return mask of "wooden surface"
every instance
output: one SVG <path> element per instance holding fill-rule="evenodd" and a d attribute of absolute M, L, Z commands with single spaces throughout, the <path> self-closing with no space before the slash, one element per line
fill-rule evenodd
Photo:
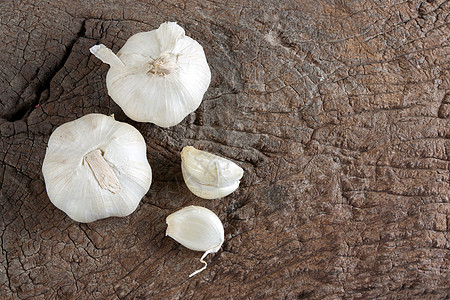
<path fill-rule="evenodd" d="M 0 2 L 0 136 L 0 299 L 304 299 L 374 298 L 405 299 L 445 299 L 450 295 L 450 227 L 449 176 L 450 140 L 449 1 L 237 1 L 17 1 L 9 0 Z M 132 124 L 144 135 L 154 179 L 150 190 L 134 213 L 126 218 L 111 218 L 87 224 L 76 223 L 52 205 L 47 196 L 41 168 L 49 135 L 57 126 L 92 112 L 115 114 L 116 119 Z M 101 42 L 117 51 L 132 34 L 157 28 L 163 21 L 175 21 L 186 29 L 186 33 L 203 45 L 212 71 L 212 82 L 199 109 L 178 125 L 168 129 L 129 120 L 107 94 L 105 78 L 108 67 L 90 54 L 88 48 Z M 179 151 L 188 144 L 232 159 L 246 170 L 239 190 L 220 200 L 203 200 L 190 193 L 182 181 Z M 216 212 L 225 226 L 225 241 L 219 253 L 207 257 L 208 269 L 189 280 L 188 275 L 200 267 L 200 252 L 190 251 L 164 235 L 166 215 L 189 204 L 202 205 Z"/>

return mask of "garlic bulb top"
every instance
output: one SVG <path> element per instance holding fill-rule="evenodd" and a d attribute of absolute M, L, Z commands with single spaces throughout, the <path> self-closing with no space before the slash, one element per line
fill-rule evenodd
<path fill-rule="evenodd" d="M 197 196 L 206 199 L 214 199 L 224 197 L 230 194 L 238 188 L 241 179 L 243 175 L 243 169 L 233 162 L 229 160 L 207 152 L 196 149 L 191 146 L 187 146 L 182 149 L 181 155 L 182 163 L 181 163 L 183 178 L 189 190 Z"/>
<path fill-rule="evenodd" d="M 217 252 L 224 242 L 224 229 L 222 223 L 216 214 L 210 210 L 206 208 L 198 206 L 189 206 L 173 213 L 166 218 L 167 227 L 166 234 L 171 237 L 184 246 L 189 249 L 197 251 L 205 251 L 200 260 L 205 266 L 191 274 L 190 277 L 200 272 L 206 268 L 207 264 L 203 259 L 205 258 L 207 254 Z"/>
<path fill-rule="evenodd" d="M 85 223 L 112 216 L 125 216 L 131 214 L 137 207 L 141 199 L 150 188 L 152 175 L 151 168 L 146 158 L 146 144 L 141 134 L 131 125 L 116 121 L 111 117 L 100 114 L 90 114 L 62 125 L 53 132 L 50 138 L 42 167 L 47 193 L 52 203 L 67 214 L 71 218 L 76 221 Z"/>
<path fill-rule="evenodd" d="M 106 81 L 109 95 L 123 110 L 127 116 L 136 121 L 143 122 L 150 122 L 162 127 L 168 127 L 178 124 L 189 114 L 198 108 L 211 80 L 211 75 L 202 46 L 191 38 L 186 36 L 183 28 L 173 22 L 167 22 L 160 25 L 158 29 L 148 32 L 137 33 L 128 39 L 117 55 L 103 45 L 93 46 L 90 50 L 95 56 L 111 67 L 107 74 Z"/>

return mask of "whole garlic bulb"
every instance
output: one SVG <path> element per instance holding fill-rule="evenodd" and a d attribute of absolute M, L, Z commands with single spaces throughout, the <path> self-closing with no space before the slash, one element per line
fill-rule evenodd
<path fill-rule="evenodd" d="M 42 168 L 47 192 L 52 203 L 75 221 L 85 223 L 112 216 L 125 216 L 131 214 L 137 207 L 140 201 L 150 188 L 152 176 L 151 168 L 146 157 L 146 145 L 144 139 L 137 129 L 128 124 L 116 121 L 112 117 L 100 114 L 90 114 L 62 125 L 53 132 L 49 140 Z"/>
<path fill-rule="evenodd" d="M 218 251 L 224 242 L 224 231 L 223 224 L 215 213 L 206 208 L 198 206 L 189 206 L 173 213 L 166 218 L 166 222 L 168 226 L 166 231 L 166 235 L 171 237 L 187 248 L 196 251 L 205 251 L 200 261 L 206 265 L 188 276 L 191 277 L 207 268 L 207 264 L 203 259 L 210 253 L 214 253 Z"/>
<path fill-rule="evenodd" d="M 238 188 L 241 179 L 243 175 L 243 169 L 236 164 L 229 160 L 207 152 L 196 149 L 191 146 L 187 146 L 182 149 L 181 156 L 182 162 L 181 164 L 183 177 L 186 184 L 190 191 L 200 198 L 209 199 L 214 199 L 224 197 L 230 194 Z"/>
<path fill-rule="evenodd" d="M 158 29 L 148 32 L 138 33 L 129 38 L 120 51 L 116 55 L 104 45 L 93 46 L 90 50 L 95 56 L 111 67 L 106 76 L 107 89 L 110 96 L 123 110 L 127 116 L 136 121 L 143 122 L 150 122 L 162 127 L 168 127 L 178 124 L 189 114 L 198 108 L 211 80 L 211 73 L 202 46 L 190 37 L 185 36 L 185 30 L 174 22 L 167 22 L 160 25 Z"/>

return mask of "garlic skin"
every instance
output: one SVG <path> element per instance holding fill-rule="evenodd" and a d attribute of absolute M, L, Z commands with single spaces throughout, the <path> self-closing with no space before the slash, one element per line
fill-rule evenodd
<path fill-rule="evenodd" d="M 146 145 L 144 139 L 138 130 L 128 124 L 116 121 L 112 117 L 100 114 L 89 114 L 73 121 L 61 125 L 51 134 L 42 167 L 47 193 L 52 203 L 75 221 L 85 223 L 112 216 L 126 216 L 132 213 L 137 207 L 140 201 L 150 188 L 152 176 L 151 168 L 146 157 Z"/>
<path fill-rule="evenodd" d="M 215 213 L 206 208 L 198 206 L 187 206 L 173 213 L 166 218 L 166 222 L 168 226 L 166 231 L 166 235 L 171 237 L 187 248 L 196 251 L 205 251 L 200 261 L 206 265 L 202 268 L 192 273 L 189 277 L 193 276 L 204 270 L 208 266 L 204 259 L 209 253 L 214 253 L 218 251 L 224 242 L 224 231 L 223 224 Z"/>
<path fill-rule="evenodd" d="M 243 169 L 233 162 L 229 160 L 207 152 L 199 150 L 191 146 L 187 146 L 182 149 L 181 156 L 182 162 L 181 164 L 183 177 L 186 184 L 190 191 L 200 198 L 209 199 L 215 199 L 227 196 L 236 190 L 240 184 L 240 180 L 243 175 Z"/>
<path fill-rule="evenodd" d="M 190 37 L 185 36 L 185 30 L 174 22 L 167 22 L 160 25 L 158 29 L 148 32 L 138 33 L 129 38 L 120 51 L 116 55 L 104 45 L 93 46 L 90 50 L 95 56 L 111 67 L 106 76 L 106 82 L 109 95 L 123 110 L 127 116 L 136 121 L 143 122 L 150 122 L 162 127 L 169 127 L 178 124 L 189 114 L 197 109 L 210 83 L 211 73 L 202 46 Z"/>

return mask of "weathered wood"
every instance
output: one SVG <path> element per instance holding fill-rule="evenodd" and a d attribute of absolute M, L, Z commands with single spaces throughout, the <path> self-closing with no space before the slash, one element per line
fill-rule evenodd
<path fill-rule="evenodd" d="M 164 1 L 151 4 L 146 1 L 4 1 L 0 3 L 1 62 L 0 81 L 0 298 L 43 299 L 62 298 L 141 299 L 242 299 L 255 298 L 280 299 L 395 298 L 440 299 L 450 296 L 450 240 L 449 167 L 450 151 L 449 0 L 411 1 Z M 76 223 L 51 204 L 45 191 L 41 167 L 49 135 L 59 125 L 92 112 L 115 114 L 115 119 L 133 124 L 145 137 L 154 180 L 149 192 L 133 215 L 85 224 Z M 157 28 L 163 21 L 176 21 L 204 47 L 212 72 L 212 82 L 199 109 L 178 125 L 168 129 L 129 120 L 107 94 L 105 80 L 108 67 L 89 53 L 89 47 L 100 42 L 117 51 L 132 34 Z M 182 181 L 179 151 L 187 144 L 234 160 L 246 170 L 239 190 L 222 200 L 202 200 L 191 194 Z M 207 258 L 208 269 L 189 279 L 202 253 L 189 251 L 164 235 L 166 215 L 189 204 L 202 205 L 216 212 L 226 227 L 223 249 Z"/>

